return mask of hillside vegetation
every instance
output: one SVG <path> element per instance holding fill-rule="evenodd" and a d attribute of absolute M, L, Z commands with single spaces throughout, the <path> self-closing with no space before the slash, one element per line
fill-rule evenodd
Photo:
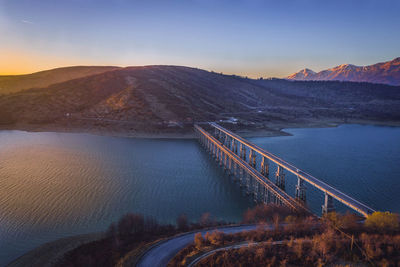
<path fill-rule="evenodd" d="M 6 128 L 29 128 L 30 126 L 75 128 L 80 129 L 109 129 L 125 131 L 163 131 L 169 128 L 190 126 L 193 122 L 238 119 L 238 125 L 244 128 L 279 128 L 294 125 L 353 122 L 375 122 L 391 124 L 400 122 L 400 87 L 377 84 L 345 82 L 318 82 L 290 81 L 277 79 L 257 80 L 205 71 L 193 68 L 177 66 L 146 66 L 121 68 L 53 84 L 42 88 L 34 88 L 0 96 L 0 123 Z"/>

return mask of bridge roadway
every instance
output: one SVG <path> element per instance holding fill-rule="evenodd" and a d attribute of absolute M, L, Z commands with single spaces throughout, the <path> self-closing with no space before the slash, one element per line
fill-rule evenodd
<path fill-rule="evenodd" d="M 265 178 L 256 170 L 252 167 L 246 162 L 215 138 L 209 133 L 199 126 L 195 124 L 195 129 L 211 142 L 215 145 L 224 153 L 235 163 L 243 169 L 250 175 L 254 177 L 257 181 L 276 197 L 282 201 L 286 205 L 295 210 L 301 211 L 309 213 L 310 211 L 305 208 L 303 204 L 297 201 L 283 190 L 276 185 L 271 181 Z"/>
<path fill-rule="evenodd" d="M 294 174 L 323 192 L 326 193 L 335 199 L 354 210 L 366 217 L 370 214 L 374 212 L 375 210 L 356 200 L 327 184 L 321 181 L 309 174 L 303 171 L 291 164 L 278 157 L 267 151 L 253 144 L 248 141 L 215 123 L 211 121 L 210 125 L 234 139 L 256 152 L 290 172 Z"/>

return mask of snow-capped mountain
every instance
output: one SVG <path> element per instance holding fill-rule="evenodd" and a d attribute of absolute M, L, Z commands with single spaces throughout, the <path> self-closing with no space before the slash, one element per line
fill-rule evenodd
<path fill-rule="evenodd" d="M 285 78 L 292 80 L 329 80 L 350 81 L 363 82 L 380 83 L 392 85 L 400 85 L 400 56 L 391 61 L 379 63 L 373 65 L 365 66 L 357 66 L 350 64 L 343 64 L 330 69 L 324 70 L 317 73 L 309 69 L 304 69 L 300 71 L 290 75 Z"/>
<path fill-rule="evenodd" d="M 307 68 L 304 69 L 291 75 L 287 77 L 288 79 L 301 80 L 306 80 L 310 78 L 308 77 L 312 77 L 317 73 Z"/>

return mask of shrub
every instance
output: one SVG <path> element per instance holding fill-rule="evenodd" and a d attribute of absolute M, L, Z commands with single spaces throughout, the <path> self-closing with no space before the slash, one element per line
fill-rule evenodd
<path fill-rule="evenodd" d="M 130 213 L 125 215 L 119 220 L 118 225 L 118 233 L 120 237 L 126 236 L 128 235 L 139 234 L 143 233 L 145 221 L 143 216 L 139 214 L 134 214 Z"/>
<path fill-rule="evenodd" d="M 201 248 L 204 243 L 204 239 L 201 233 L 200 232 L 198 233 L 194 236 L 194 243 L 197 249 Z"/>
<path fill-rule="evenodd" d="M 210 243 L 215 246 L 219 246 L 223 244 L 224 242 L 224 237 L 223 233 L 217 230 L 207 236 L 208 238 L 209 243 Z"/>
<path fill-rule="evenodd" d="M 184 214 L 180 215 L 177 219 L 177 224 L 178 230 L 184 231 L 188 229 L 188 224 L 189 226 L 187 216 Z"/>
<path fill-rule="evenodd" d="M 270 205 L 260 204 L 262 205 L 258 205 L 252 209 L 247 210 L 244 214 L 243 217 L 243 222 L 246 223 L 273 222 L 272 221 L 276 220 L 276 216 L 278 216 L 283 219 L 289 215 L 297 215 L 292 212 L 288 207 L 269 204 Z"/>
<path fill-rule="evenodd" d="M 373 230 L 377 230 L 381 232 L 388 231 L 394 231 L 398 229 L 399 225 L 399 219 L 397 215 L 389 212 L 374 212 L 374 213 L 368 216 L 365 222 L 365 226 Z"/>
<path fill-rule="evenodd" d="M 203 213 L 201 217 L 199 222 L 201 226 L 208 226 L 213 225 L 214 221 L 212 218 L 210 213 Z"/>

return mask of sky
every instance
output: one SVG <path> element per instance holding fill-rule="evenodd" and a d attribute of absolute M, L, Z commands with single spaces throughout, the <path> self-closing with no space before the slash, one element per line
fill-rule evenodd
<path fill-rule="evenodd" d="M 191 66 L 213 71 L 252 77 L 283 77 L 306 67 L 318 71 L 346 63 L 358 65 L 367 65 L 390 60 L 400 56 L 400 1 L 396 0 L 286 0 L 279 1 L 257 0 L 108 0 L 0 0 L 0 75 L 29 73 L 57 67 L 77 65 L 106 65 L 129 66 L 162 64 Z"/>

